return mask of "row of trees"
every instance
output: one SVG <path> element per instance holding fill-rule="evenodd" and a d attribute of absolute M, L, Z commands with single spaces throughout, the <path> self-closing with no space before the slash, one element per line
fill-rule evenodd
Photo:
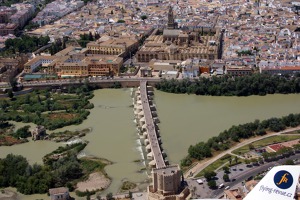
<path fill-rule="evenodd" d="M 177 80 L 173 79 L 169 80 L 164 79 L 160 83 L 156 84 L 156 89 L 171 93 L 184 93 L 200 95 L 225 96 L 238 96 L 261 95 L 280 93 L 284 94 L 291 93 L 300 93 L 300 73 L 292 77 L 286 76 L 281 76 L 265 74 L 261 74 L 257 73 L 250 76 L 236 77 L 225 76 L 219 77 L 214 76 L 209 78 L 200 77 L 200 78 L 192 81 L 188 79 L 181 80 Z"/>
<path fill-rule="evenodd" d="M 271 118 L 263 121 L 255 120 L 254 122 L 233 126 L 227 130 L 223 131 L 217 136 L 211 138 L 206 142 L 200 142 L 195 145 L 191 145 L 188 150 L 188 156 L 181 161 L 181 166 L 188 166 L 192 163 L 192 159 L 202 160 L 203 159 L 212 156 L 212 151 L 222 151 L 230 148 L 230 146 L 241 139 L 246 139 L 255 136 L 260 136 L 266 134 L 267 129 L 268 130 L 276 132 L 283 130 L 287 127 L 295 127 L 300 125 L 300 114 L 290 114 L 281 118 Z"/>
<path fill-rule="evenodd" d="M 42 36 L 38 37 L 32 36 L 32 37 L 27 35 L 23 35 L 19 38 L 5 40 L 5 48 L 13 53 L 19 52 L 20 53 L 24 53 L 33 52 L 39 48 L 45 45 L 47 45 L 50 40 L 49 36 Z"/>
<path fill-rule="evenodd" d="M 91 42 L 89 41 L 94 41 L 99 39 L 100 38 L 100 34 L 96 32 L 95 32 L 94 36 L 90 31 L 89 34 L 85 33 L 84 34 L 80 34 L 80 40 L 79 38 L 78 42 L 82 47 L 86 47 L 87 43 Z"/>

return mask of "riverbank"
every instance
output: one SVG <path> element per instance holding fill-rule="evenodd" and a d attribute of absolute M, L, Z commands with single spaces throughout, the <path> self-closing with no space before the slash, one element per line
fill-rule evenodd
<path fill-rule="evenodd" d="M 208 166 L 219 159 L 220 159 L 227 154 L 231 154 L 232 152 L 233 151 L 251 143 L 261 140 L 265 138 L 271 137 L 275 135 L 278 135 L 296 131 L 300 130 L 300 126 L 298 126 L 298 127 L 286 129 L 286 130 L 278 132 L 270 132 L 267 134 L 263 136 L 259 136 L 249 139 L 247 139 L 239 143 L 227 150 L 215 155 L 211 158 L 197 163 L 195 166 L 190 169 L 189 169 L 184 173 L 184 177 L 194 177 L 196 176 Z"/>
<path fill-rule="evenodd" d="M 0 184 L 0 188 L 11 187 L 15 187 L 20 192 L 26 195 L 47 193 L 49 189 L 60 187 L 68 187 L 70 191 L 76 190 L 76 194 L 82 192 L 85 194 L 87 188 L 91 187 L 98 191 L 107 189 L 110 183 L 110 179 L 104 171 L 104 166 L 111 164 L 110 161 L 93 157 L 78 158 L 78 154 L 86 147 L 88 142 L 79 142 L 69 145 L 61 146 L 54 151 L 48 154 L 43 157 L 43 165 L 33 164 L 35 165 L 29 165 L 25 157 L 10 154 L 0 160 L 0 177 L 2 177 L 2 181 Z M 16 162 L 18 164 L 19 168 L 14 168 Z M 84 187 L 85 191 L 82 191 Z M 87 190 L 91 191 L 91 188 Z"/>

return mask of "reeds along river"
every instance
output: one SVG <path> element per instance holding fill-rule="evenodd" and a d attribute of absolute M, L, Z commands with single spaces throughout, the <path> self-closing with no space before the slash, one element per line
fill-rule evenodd
<path fill-rule="evenodd" d="M 186 155 L 189 145 L 194 144 L 200 141 L 205 141 L 209 138 L 217 135 L 222 131 L 232 126 L 260 119 L 260 120 L 300 112 L 300 95 L 293 94 L 289 95 L 275 95 L 240 97 L 220 97 L 200 96 L 181 94 L 172 94 L 155 91 L 155 103 L 157 107 L 157 113 L 161 122 L 159 125 L 162 138 L 162 145 L 166 153 L 171 164 L 179 163 L 182 158 Z M 96 96 L 90 101 L 95 105 L 88 117 L 81 125 L 69 126 L 55 131 L 71 130 L 82 129 L 91 127 L 93 131 L 82 139 L 90 141 L 82 155 L 92 155 L 107 159 L 115 163 L 106 167 L 106 171 L 113 181 L 109 188 L 104 193 L 111 192 L 116 193 L 124 180 L 136 182 L 143 182 L 147 177 L 146 173 L 137 172 L 142 168 L 144 168 L 143 163 L 135 162 L 134 161 L 142 158 L 141 153 L 141 147 L 138 141 L 139 137 L 135 126 L 133 109 L 130 89 L 102 89 L 94 92 Z M 0 147 L 0 157 L 4 157 L 9 153 L 20 154 L 26 157 L 32 163 L 36 162 L 41 163 L 43 156 L 57 148 L 60 144 L 47 141 L 37 141 L 9 147 Z M 18 126 L 22 125 L 18 122 Z"/>

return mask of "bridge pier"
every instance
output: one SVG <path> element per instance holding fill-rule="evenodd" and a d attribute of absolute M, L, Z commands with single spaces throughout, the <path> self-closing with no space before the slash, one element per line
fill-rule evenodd
<path fill-rule="evenodd" d="M 135 91 L 133 99 L 134 99 L 134 112 L 136 119 L 140 132 L 139 134 L 143 144 L 145 145 L 145 148 L 147 160 L 151 160 L 148 164 L 150 168 L 161 168 L 166 166 L 165 158 L 166 154 L 162 152 L 161 144 L 162 144 L 161 138 L 159 138 L 160 133 L 159 129 L 157 125 L 160 121 L 158 117 L 156 107 L 154 103 L 154 90 L 152 86 L 147 86 L 147 82 L 142 81 L 137 91 Z"/>

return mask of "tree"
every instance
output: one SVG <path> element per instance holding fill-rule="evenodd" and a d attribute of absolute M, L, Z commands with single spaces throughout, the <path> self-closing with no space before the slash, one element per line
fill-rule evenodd
<path fill-rule="evenodd" d="M 229 176 L 228 174 L 224 174 L 223 176 L 223 180 L 226 182 L 229 182 L 230 181 Z"/>
<path fill-rule="evenodd" d="M 260 157 L 259 156 L 258 161 L 260 164 L 261 164 L 265 163 L 263 161 L 263 159 L 264 158 Z"/>
<path fill-rule="evenodd" d="M 235 164 L 239 163 L 238 162 L 238 157 L 236 155 L 234 159 L 235 159 Z"/>
<path fill-rule="evenodd" d="M 95 37 L 94 35 L 96 41 L 97 40 L 100 38 L 100 34 L 97 32 L 95 32 Z"/>
<path fill-rule="evenodd" d="M 232 157 L 231 156 L 228 158 L 229 164 L 230 166 L 232 162 Z"/>
<path fill-rule="evenodd" d="M 120 19 L 116 22 L 119 23 L 125 23 L 125 21 L 121 19 Z"/>
<path fill-rule="evenodd" d="M 208 182 L 208 186 L 211 188 L 216 188 L 216 181 L 215 180 L 211 180 L 209 181 Z"/>
<path fill-rule="evenodd" d="M 226 174 L 230 173 L 229 167 L 225 166 L 223 168 L 225 174 L 226 172 Z"/>
<path fill-rule="evenodd" d="M 13 92 L 10 90 L 9 90 L 7 94 L 8 94 L 8 97 L 12 100 L 14 96 Z"/>
<path fill-rule="evenodd" d="M 8 107 L 9 107 L 9 102 L 8 104 L 7 100 L 3 100 L 1 104 L 1 109 L 5 112 L 6 112 Z"/>
<path fill-rule="evenodd" d="M 131 191 L 130 190 L 128 195 L 131 200 L 133 196 Z"/>
<path fill-rule="evenodd" d="M 287 161 L 286 159 L 285 165 L 295 165 L 294 161 L 290 159 L 288 159 Z"/>
<path fill-rule="evenodd" d="M 250 150 L 251 150 L 255 149 L 254 145 L 251 143 L 248 145 L 249 149 Z"/>
<path fill-rule="evenodd" d="M 94 38 L 91 32 L 89 32 L 89 41 L 93 41 L 94 39 Z"/>
<path fill-rule="evenodd" d="M 207 181 L 208 179 L 208 181 L 213 179 L 216 175 L 217 174 L 213 171 L 205 171 L 204 176 L 206 179 Z"/>
<path fill-rule="evenodd" d="M 250 164 L 250 160 L 249 159 L 245 159 L 244 161 L 246 165 L 249 165 Z"/>
<path fill-rule="evenodd" d="M 148 18 L 147 15 L 142 15 L 141 18 L 143 21 Z"/>
<path fill-rule="evenodd" d="M 31 136 L 31 132 L 29 130 L 30 126 L 27 125 L 27 126 L 22 127 L 17 130 L 16 133 L 15 133 L 12 135 L 16 138 L 26 138 Z"/>
<path fill-rule="evenodd" d="M 252 164 L 253 165 L 257 165 L 258 161 L 259 160 L 255 158 L 251 158 L 250 161 Z"/>
<path fill-rule="evenodd" d="M 114 198 L 113 199 L 113 194 L 111 192 L 107 194 L 106 197 L 107 200 L 113 200 Z"/>

